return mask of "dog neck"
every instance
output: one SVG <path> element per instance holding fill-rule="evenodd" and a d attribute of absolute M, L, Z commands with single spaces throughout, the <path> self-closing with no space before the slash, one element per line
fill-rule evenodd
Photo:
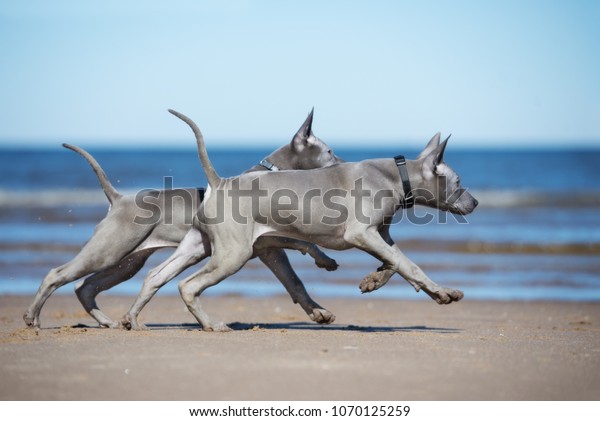
<path fill-rule="evenodd" d="M 289 144 L 288 144 L 278 148 L 260 162 L 267 162 L 271 165 L 278 170 L 288 170 L 295 169 L 295 161 L 293 158 L 293 153 Z M 264 171 L 267 169 L 262 163 L 258 163 L 258 164 L 246 171 L 247 172 Z"/>
<path fill-rule="evenodd" d="M 404 199 L 402 205 L 403 208 L 407 209 L 413 207 L 415 203 L 410 181 L 407 170 L 406 165 L 406 158 L 402 155 L 398 155 L 393 158 L 397 167 L 401 180 Z"/>
<path fill-rule="evenodd" d="M 288 166 L 283 164 L 285 158 L 283 158 L 283 154 L 279 153 L 281 148 L 272 153 L 255 165 L 249 169 L 243 172 L 246 173 L 259 171 L 263 171 L 267 170 L 266 166 L 262 163 L 267 162 L 275 168 L 280 169 L 287 169 Z"/>
<path fill-rule="evenodd" d="M 423 195 L 418 192 L 426 188 L 426 183 L 423 177 L 421 170 L 421 165 L 418 161 L 414 160 L 406 160 L 406 167 L 408 174 L 408 178 L 410 182 L 411 190 L 413 194 L 414 198 L 414 204 L 423 204 Z M 402 192 L 402 184 L 400 181 L 400 188 Z"/>

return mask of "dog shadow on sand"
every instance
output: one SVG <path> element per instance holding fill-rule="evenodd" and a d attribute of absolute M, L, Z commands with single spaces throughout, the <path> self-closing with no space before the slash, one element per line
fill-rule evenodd
<path fill-rule="evenodd" d="M 424 326 L 364 326 L 335 324 L 323 325 L 307 322 L 264 323 L 232 322 L 227 325 L 235 332 L 241 331 L 280 330 L 332 331 L 355 331 L 369 333 L 404 332 L 454 333 L 461 333 L 462 329 Z M 168 329 L 179 330 L 200 330 L 200 325 L 191 323 L 186 323 L 182 324 L 146 324 L 147 328 L 151 330 L 164 330 Z"/>
<path fill-rule="evenodd" d="M 299 331 L 303 330 L 308 331 L 354 331 L 368 333 L 416 332 L 427 333 L 438 333 L 442 334 L 455 333 L 461 333 L 464 329 L 421 325 L 405 326 L 375 326 L 363 325 L 365 326 L 342 324 L 320 324 L 300 321 L 296 322 L 263 323 L 243 322 L 232 322 L 227 325 L 232 332 L 255 331 L 267 331 L 286 330 Z M 179 331 L 183 330 L 192 331 L 200 331 L 202 330 L 199 324 L 191 323 L 147 323 L 144 332 L 172 330 Z M 42 330 L 53 330 L 68 329 L 85 331 L 90 330 L 105 330 L 105 328 L 98 325 L 90 325 L 82 323 L 59 327 L 49 327 Z"/>

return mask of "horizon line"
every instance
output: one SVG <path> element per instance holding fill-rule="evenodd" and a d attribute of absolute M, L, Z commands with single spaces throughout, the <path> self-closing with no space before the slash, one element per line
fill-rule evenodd
<path fill-rule="evenodd" d="M 69 137 L 59 139 L 51 138 L 0 138 L 0 149 L 52 149 L 65 143 L 74 143 L 81 147 L 91 148 L 96 150 L 109 149 L 147 149 L 196 150 L 196 143 L 189 139 L 145 138 L 104 138 L 88 138 L 76 139 Z M 600 149 L 600 138 L 536 138 L 518 137 L 507 138 L 497 137 L 477 138 L 471 137 L 459 138 L 453 135 L 452 142 L 453 148 L 466 149 L 523 149 L 543 147 L 549 149 Z M 392 148 L 398 146 L 421 148 L 425 145 L 428 139 L 402 138 L 382 138 L 376 139 L 360 138 L 342 138 L 335 137 L 324 140 L 327 144 L 338 149 L 342 148 L 351 149 Z M 213 139 L 206 147 L 216 150 L 224 150 L 233 148 L 246 149 L 256 149 L 280 147 L 293 139 L 278 139 L 239 138 L 223 137 Z"/>

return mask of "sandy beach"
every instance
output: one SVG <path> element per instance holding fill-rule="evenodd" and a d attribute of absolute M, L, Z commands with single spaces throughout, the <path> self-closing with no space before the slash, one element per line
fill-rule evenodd
<path fill-rule="evenodd" d="M 600 400 L 600 303 L 463 301 L 449 306 L 441 306 L 429 301 L 399 301 L 376 299 L 365 296 L 354 299 L 329 299 L 322 303 L 338 317 L 334 325 L 322 326 L 311 323 L 301 310 L 287 298 L 208 297 L 203 301 L 210 314 L 228 323 L 235 331 L 227 333 L 201 332 L 177 296 L 158 296 L 151 303 L 141 318 L 151 329 L 141 332 L 101 329 L 83 311 L 74 295 L 52 296 L 42 313 L 42 328 L 39 332 L 26 328 L 20 316 L 31 300 L 30 296 L 0 296 L 0 399 L 7 400 Z M 99 299 L 99 305 L 114 318 L 124 313 L 133 299 L 128 296 L 108 296 Z"/>

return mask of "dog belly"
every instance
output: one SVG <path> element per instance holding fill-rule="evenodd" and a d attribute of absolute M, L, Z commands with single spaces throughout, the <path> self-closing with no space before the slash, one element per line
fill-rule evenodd
<path fill-rule="evenodd" d="M 306 240 L 312 242 L 322 247 L 335 250 L 346 250 L 351 248 L 354 246 L 349 243 L 342 237 L 326 236 L 322 236 L 316 237 L 312 236 Z"/>
<path fill-rule="evenodd" d="M 334 233 L 324 234 L 303 234 L 297 231 L 289 232 L 272 231 L 260 233 L 256 238 L 260 236 L 275 236 L 294 239 L 301 240 L 316 244 L 322 247 L 335 250 L 347 250 L 354 246 L 344 240 L 343 235 L 338 235 Z"/>

